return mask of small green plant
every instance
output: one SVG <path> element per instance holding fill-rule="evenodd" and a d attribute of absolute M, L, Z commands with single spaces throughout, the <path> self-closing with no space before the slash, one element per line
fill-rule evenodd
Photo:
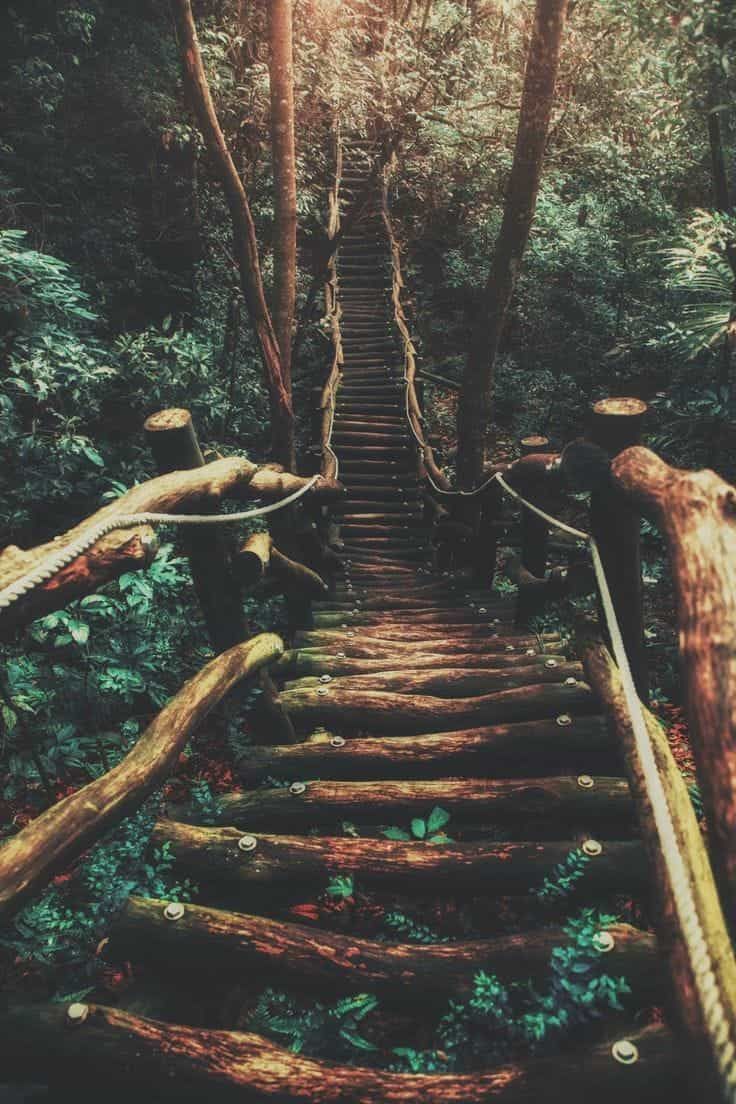
<path fill-rule="evenodd" d="M 448 943 L 450 939 L 441 936 L 430 927 L 414 920 L 397 910 L 384 913 L 383 920 L 384 926 L 407 941 L 422 944 Z"/>
<path fill-rule="evenodd" d="M 375 1051 L 376 1047 L 359 1032 L 360 1024 L 378 1005 L 377 998 L 369 994 L 360 994 L 340 1000 L 330 1006 L 317 1002 L 311 1005 L 300 1005 L 288 994 L 268 987 L 261 995 L 249 1018 L 249 1026 L 253 1029 L 287 1044 L 293 1052 L 339 1059 L 351 1058 L 356 1050 L 363 1052 Z"/>
<path fill-rule="evenodd" d="M 326 894 L 336 900 L 345 900 L 354 896 L 354 879 L 352 875 L 338 875 L 331 879 L 326 889 Z"/>
<path fill-rule="evenodd" d="M 540 887 L 532 891 L 533 896 L 540 902 L 547 904 L 559 901 L 570 895 L 584 875 L 590 858 L 578 848 L 574 848 L 561 863 L 557 864 L 551 874 L 545 878 Z"/>
<path fill-rule="evenodd" d="M 396 826 L 392 826 L 383 830 L 383 834 L 387 839 L 400 841 L 423 840 L 433 843 L 442 843 L 453 842 L 441 829 L 451 820 L 451 814 L 437 805 L 432 810 L 427 818 L 416 818 L 412 819 L 409 832 Z"/>

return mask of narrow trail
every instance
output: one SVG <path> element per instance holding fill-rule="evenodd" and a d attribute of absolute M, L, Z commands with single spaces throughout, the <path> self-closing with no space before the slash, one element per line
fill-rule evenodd
<path fill-rule="evenodd" d="M 340 930 L 340 914 L 293 909 L 294 903 L 317 898 L 336 876 L 352 877 L 355 887 L 427 916 L 438 901 L 474 902 L 477 916 L 504 896 L 527 898 L 578 846 L 587 857 L 584 900 L 644 893 L 648 872 L 618 754 L 579 663 L 565 656 L 559 637 L 515 630 L 513 600 L 430 570 L 430 531 L 424 520 L 413 438 L 405 420 L 402 368 L 390 305 L 390 253 L 377 195 L 339 249 L 338 266 L 344 364 L 332 439 L 348 496 L 338 509 L 346 563 L 328 600 L 315 604 L 312 626 L 298 633 L 280 667 L 281 695 L 301 742 L 251 748 L 238 769 L 246 790 L 224 797 L 214 826 L 168 821 L 156 825 L 154 843 L 171 849 L 177 875 L 194 879 L 202 889 L 196 905 L 132 898 L 111 935 L 110 952 L 167 978 L 177 999 L 152 1020 L 150 1006 L 98 1011 L 84 1032 L 49 1033 L 50 1045 L 70 1048 L 81 1060 L 131 1072 L 156 1095 L 166 1085 L 197 1099 L 371 1104 L 583 1100 L 593 1091 L 599 1101 L 676 1099 L 677 1087 L 669 1036 L 658 1028 L 638 1028 L 628 1012 L 568 1039 L 561 1054 L 473 1074 L 411 1075 L 308 1059 L 248 1030 L 247 1015 L 224 1016 L 221 995 L 234 986 L 256 992 L 265 984 L 292 986 L 313 1000 L 367 991 L 429 1023 L 450 999 L 468 994 L 478 969 L 509 980 L 541 978 L 549 969 L 550 953 L 566 939 L 559 925 L 502 928 L 497 910 L 483 937 L 422 944 Z M 661 994 L 660 960 L 652 935 L 620 922 L 599 936 L 607 974 L 629 978 L 635 1010 Z M 450 842 L 383 837 L 376 826 L 406 825 L 438 806 L 450 814 Z M 358 193 L 370 169 L 371 148 L 356 141 L 345 147 L 343 191 Z M 611 1045 L 623 1036 L 637 1044 L 639 1061 L 630 1062 Z M 338 834 L 343 820 L 358 826 L 360 835 Z"/>

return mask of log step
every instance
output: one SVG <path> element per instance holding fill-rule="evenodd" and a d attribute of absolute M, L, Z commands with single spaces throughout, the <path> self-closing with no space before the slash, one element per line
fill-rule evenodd
<path fill-rule="evenodd" d="M 590 688 L 583 682 L 572 685 L 533 685 L 472 697 L 448 699 L 427 695 L 396 694 L 382 691 L 354 691 L 334 690 L 328 685 L 313 689 L 283 691 L 280 700 L 293 722 L 299 725 L 353 726 L 360 729 L 380 729 L 389 734 L 409 734 L 474 726 L 595 712 L 596 703 Z"/>
<path fill-rule="evenodd" d="M 471 775 L 480 770 L 484 775 L 516 777 L 528 770 L 530 762 L 549 771 L 574 764 L 588 775 L 604 767 L 610 774 L 619 757 L 602 718 L 595 716 L 572 717 L 570 725 L 562 727 L 553 720 L 502 725 L 436 734 L 399 737 L 373 736 L 345 739 L 325 730 L 316 731 L 308 740 L 294 744 L 250 747 L 238 762 L 237 775 L 245 784 L 256 785 L 273 776 L 294 781 L 316 777 L 335 780 L 415 778 Z"/>
<path fill-rule="evenodd" d="M 526 1104 L 547 1099 L 551 1083 L 560 1100 L 578 1101 L 594 1096 L 598 1104 L 672 1104 L 683 1086 L 684 1065 L 666 1028 L 651 1027 L 629 1033 L 640 1058 L 631 1068 L 611 1060 L 610 1041 L 588 1046 L 572 1060 L 542 1058 L 481 1073 L 460 1074 L 406 1075 L 350 1065 L 343 1066 L 304 1057 L 255 1034 L 166 1023 L 92 1003 L 81 1030 L 69 1030 L 66 1005 L 39 1002 L 0 1011 L 0 1025 L 7 1054 L 4 1073 L 28 1081 L 28 1069 L 97 1094 L 102 1083 L 144 1093 L 147 1099 L 171 1099 L 174 1086 L 176 1100 L 237 1104 L 245 1099 L 256 1104 L 428 1104 Z"/>
<path fill-rule="evenodd" d="M 285 824 L 292 828 L 331 824 L 342 819 L 353 821 L 392 824 L 425 814 L 439 804 L 452 815 L 453 822 L 512 825 L 524 828 L 529 819 L 553 820 L 557 827 L 585 824 L 591 827 L 611 826 L 628 827 L 634 823 L 634 809 L 627 780 L 615 777 L 594 777 L 591 785 L 583 785 L 575 775 L 482 781 L 477 779 L 341 782 L 306 781 L 299 795 L 287 788 L 264 789 L 224 795 L 220 800 L 216 823 L 223 825 L 236 824 L 258 829 L 274 830 Z"/>
<path fill-rule="evenodd" d="M 160 821 L 154 827 L 152 843 L 159 848 L 168 843 L 176 872 L 210 883 L 238 886 L 323 886 L 335 875 L 352 875 L 360 885 L 398 887 L 405 891 L 408 884 L 419 892 L 437 890 L 452 894 L 529 895 L 567 858 L 575 845 L 568 839 L 553 841 L 526 841 L 437 844 L 379 839 L 251 833 L 247 824 L 236 827 L 199 827 L 174 821 Z M 638 840 L 602 840 L 602 852 L 586 864 L 584 877 L 580 879 L 580 889 L 594 896 L 644 890 L 649 877 L 643 845 Z M 245 832 L 247 848 L 239 844 Z"/>
<path fill-rule="evenodd" d="M 104 956 L 118 962 L 137 955 L 155 968 L 161 964 L 219 977 L 265 975 L 267 980 L 307 979 L 321 990 L 377 992 L 383 998 L 413 1001 L 417 994 L 442 999 L 471 992 L 474 974 L 482 969 L 496 974 L 506 982 L 545 975 L 553 949 L 570 943 L 563 929 L 555 926 L 493 939 L 443 945 L 389 944 L 253 915 L 189 904 L 175 925 L 165 918 L 166 901 L 132 896 L 114 926 Z M 606 961 L 608 972 L 625 973 L 640 999 L 656 999 L 661 992 L 663 979 L 654 937 L 625 923 L 608 927 L 615 946 Z"/>

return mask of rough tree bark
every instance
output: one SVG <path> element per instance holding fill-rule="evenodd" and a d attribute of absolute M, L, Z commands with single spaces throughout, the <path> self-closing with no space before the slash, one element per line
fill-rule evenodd
<path fill-rule="evenodd" d="M 485 302 L 474 325 L 465 367 L 458 413 L 458 476 L 463 486 L 469 487 L 478 482 L 482 474 L 487 428 L 490 418 L 493 369 L 509 305 L 518 277 L 534 214 L 553 101 L 562 37 L 568 0 L 537 0 L 534 24 L 528 54 L 516 145 L 502 221 L 485 292 Z"/>
<path fill-rule="evenodd" d="M 292 0 L 271 0 L 268 4 L 269 64 L 271 111 L 271 133 L 274 187 L 274 279 L 273 304 L 274 324 L 280 352 L 282 375 L 287 388 L 291 388 L 292 331 L 295 311 L 297 207 L 294 122 L 293 58 L 292 41 Z"/>
<path fill-rule="evenodd" d="M 265 297 L 254 224 L 247 194 L 234 163 L 218 120 L 203 65 L 190 0 L 172 0 L 172 8 L 182 57 L 185 88 L 199 124 L 208 153 L 221 183 L 231 216 L 234 252 L 245 302 L 259 342 L 270 403 L 272 451 L 275 458 L 290 470 L 294 469 L 294 423 L 289 376 L 283 369 L 278 339 Z"/>

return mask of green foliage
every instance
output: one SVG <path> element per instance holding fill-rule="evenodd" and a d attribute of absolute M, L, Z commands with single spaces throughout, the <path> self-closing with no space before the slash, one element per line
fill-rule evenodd
<path fill-rule="evenodd" d="M 335 900 L 345 900 L 354 896 L 354 879 L 352 875 L 337 875 L 327 884 L 326 893 Z"/>
<path fill-rule="evenodd" d="M 396 826 L 384 829 L 382 833 L 387 839 L 400 841 L 423 840 L 432 843 L 444 843 L 451 842 L 451 838 L 441 831 L 451 818 L 450 813 L 436 805 L 426 818 L 413 818 L 410 825 L 410 833 Z"/>
<path fill-rule="evenodd" d="M 385 913 L 382 919 L 383 926 L 393 934 L 397 935 L 403 941 L 428 945 L 429 944 L 448 943 L 449 939 L 440 935 L 428 925 L 421 923 L 397 910 L 392 910 Z"/>
<path fill-rule="evenodd" d="M 335 1060 L 355 1058 L 357 1052 L 372 1052 L 376 1047 L 360 1033 L 361 1022 L 378 1007 L 378 999 L 368 994 L 361 994 L 339 1000 L 332 1005 L 317 1003 L 310 1005 L 300 1005 L 287 994 L 268 987 L 261 995 L 249 1018 L 248 1027 L 289 1046 L 292 1051 L 316 1057 L 328 1057 Z"/>
<path fill-rule="evenodd" d="M 130 817 L 107 838 L 98 843 L 81 863 L 69 873 L 58 877 L 44 893 L 25 907 L 14 920 L 0 931 L 0 945 L 12 951 L 22 959 L 59 967 L 59 985 L 66 986 L 77 984 L 84 978 L 93 979 L 96 967 L 92 952 L 111 921 L 131 894 L 136 894 L 185 901 L 191 900 L 197 888 L 187 879 L 180 883 L 171 877 L 173 858 L 169 845 L 165 844 L 147 859 L 146 852 L 156 813 L 158 799 L 152 797 L 144 807 Z"/>
<path fill-rule="evenodd" d="M 577 887 L 579 882 L 583 878 L 589 862 L 589 856 L 577 848 L 572 850 L 562 862 L 556 865 L 551 875 L 546 877 L 539 888 L 533 890 L 534 897 L 540 902 L 547 904 L 559 902 L 571 894 Z"/>

